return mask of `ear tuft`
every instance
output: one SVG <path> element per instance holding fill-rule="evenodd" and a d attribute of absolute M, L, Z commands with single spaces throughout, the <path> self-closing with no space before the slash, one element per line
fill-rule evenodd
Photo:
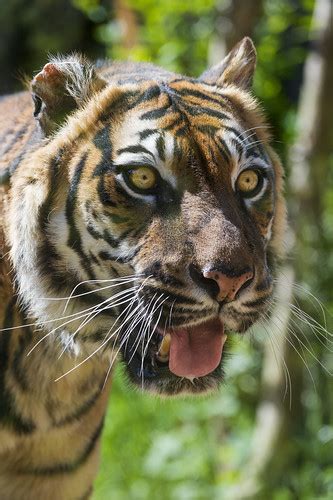
<path fill-rule="evenodd" d="M 222 87 L 231 84 L 235 85 L 245 90 L 249 90 L 251 86 L 256 65 L 256 50 L 252 41 L 249 37 L 246 37 L 241 40 L 221 62 L 205 72 L 201 75 L 200 80 L 210 84 Z"/>
<path fill-rule="evenodd" d="M 35 103 L 35 116 L 39 121 L 43 130 L 46 135 L 50 133 L 58 127 L 70 112 L 82 106 L 95 93 L 105 87 L 106 81 L 99 77 L 96 73 L 92 64 L 79 55 L 74 55 L 66 57 L 53 57 L 34 78 L 30 84 L 33 99 Z"/>

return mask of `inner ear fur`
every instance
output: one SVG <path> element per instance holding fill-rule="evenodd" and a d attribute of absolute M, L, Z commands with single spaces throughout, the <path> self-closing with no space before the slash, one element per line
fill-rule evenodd
<path fill-rule="evenodd" d="M 106 86 L 107 82 L 96 74 L 95 70 L 92 64 L 78 54 L 66 57 L 60 57 L 52 58 L 32 80 L 30 86 L 32 96 L 35 106 L 34 116 L 38 120 L 45 135 L 48 135 L 61 125 L 69 113 L 83 106 L 85 102 L 93 96 L 93 94 L 101 90 Z"/>
<path fill-rule="evenodd" d="M 249 37 L 244 37 L 229 53 L 221 62 L 206 71 L 201 75 L 200 80 L 210 84 L 222 87 L 231 84 L 235 85 L 245 90 L 250 90 L 256 65 L 256 50 L 252 41 Z"/>

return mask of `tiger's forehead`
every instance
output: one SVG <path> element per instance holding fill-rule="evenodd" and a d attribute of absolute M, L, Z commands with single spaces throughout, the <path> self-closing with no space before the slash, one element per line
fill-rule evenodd
<path fill-rule="evenodd" d="M 205 169 L 210 169 L 213 174 L 221 175 L 221 169 L 233 177 L 236 176 L 241 166 L 245 167 L 254 160 L 262 166 L 269 166 L 268 160 L 253 128 L 246 127 L 228 101 L 223 95 L 206 89 L 207 85 L 180 80 L 163 86 L 158 85 L 155 90 L 143 91 L 143 97 L 147 93 L 147 99 L 141 98 L 139 105 L 130 107 L 123 112 L 121 120 L 112 129 L 112 137 L 114 156 L 113 160 L 115 165 L 130 164 L 148 164 L 158 169 L 163 177 L 174 185 L 181 166 L 186 165 L 196 157 Z"/>

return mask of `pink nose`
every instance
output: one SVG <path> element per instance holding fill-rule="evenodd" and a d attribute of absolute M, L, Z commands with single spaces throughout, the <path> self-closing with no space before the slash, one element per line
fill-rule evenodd
<path fill-rule="evenodd" d="M 235 299 L 236 295 L 244 284 L 249 281 L 253 279 L 253 272 L 250 271 L 242 274 L 236 277 L 231 277 L 226 275 L 219 271 L 215 270 L 209 271 L 203 271 L 203 275 L 205 278 L 214 280 L 217 284 L 219 288 L 219 292 L 216 298 L 216 300 L 220 302 L 225 301 L 229 302 Z"/>

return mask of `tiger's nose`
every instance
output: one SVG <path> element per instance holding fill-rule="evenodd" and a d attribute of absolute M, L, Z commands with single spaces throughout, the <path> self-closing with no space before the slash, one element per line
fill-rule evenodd
<path fill-rule="evenodd" d="M 234 275 L 229 274 L 229 275 L 217 270 L 211 269 L 213 270 L 204 270 L 202 274 L 205 280 L 213 280 L 217 284 L 218 290 L 215 299 L 219 302 L 229 302 L 233 301 L 241 289 L 249 285 L 253 278 L 253 272 L 249 270 L 240 274 Z"/>

